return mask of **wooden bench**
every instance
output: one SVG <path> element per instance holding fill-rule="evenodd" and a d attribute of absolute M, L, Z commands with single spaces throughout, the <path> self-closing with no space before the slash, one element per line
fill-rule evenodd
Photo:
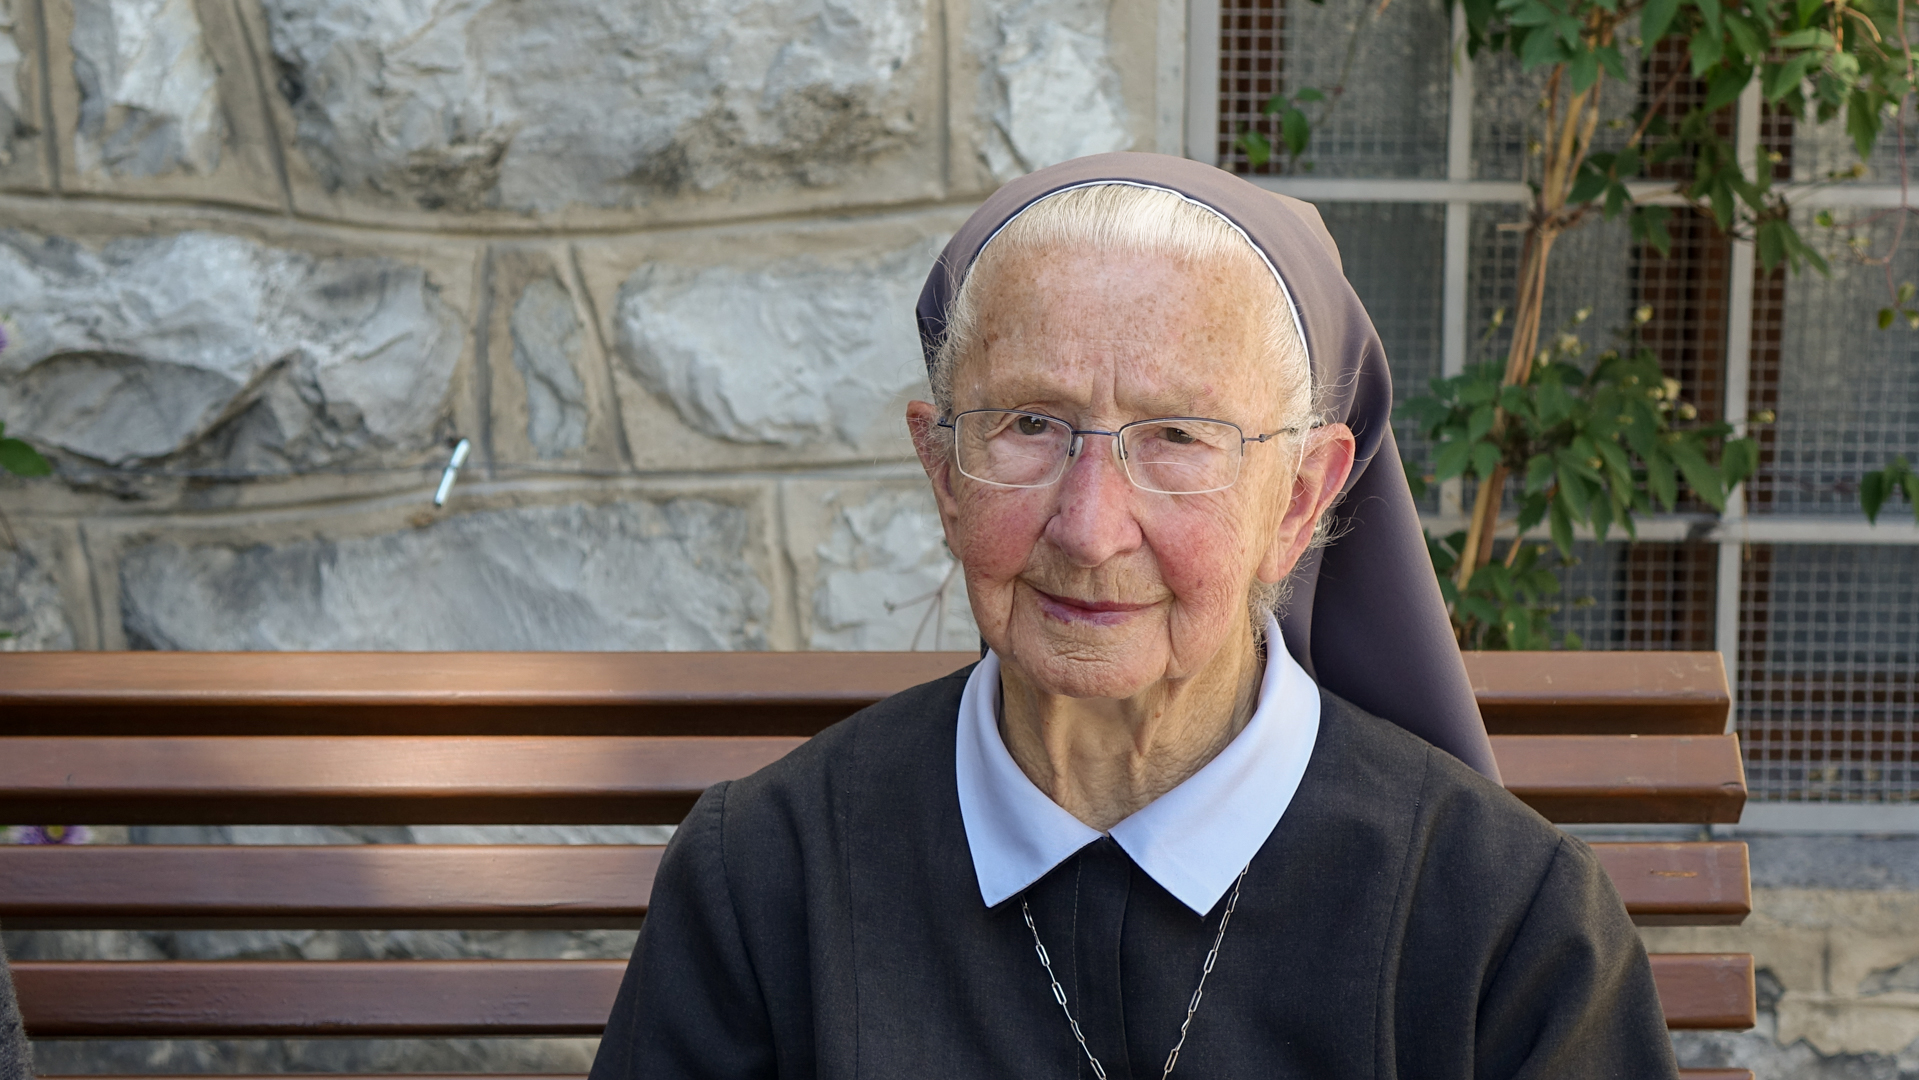
<path fill-rule="evenodd" d="M 970 663 L 972 654 L 338 654 L 0 653 L 0 822 L 123 824 L 664 824 L 677 822 L 703 788 L 771 763 L 818 729 L 892 692 Z M 97 846 L 0 848 L 0 924 L 12 929 L 167 928 L 629 928 L 640 924 L 661 849 L 649 846 Z M 44 1038 L 424 1037 L 599 1034 L 625 963 L 617 960 L 20 962 L 14 972 L 29 1034 Z M 1475 654 L 1467 658 L 1508 787 L 1551 819 L 1565 823 L 1735 822 L 1746 793 L 1736 737 L 1725 733 L 1730 700 L 1718 653 Z M 1705 841 L 1596 845 L 1634 920 L 1643 925 L 1738 924 L 1751 910 L 1745 845 Z M 1740 1029 L 1755 1022 L 1752 958 L 1742 954 L 1655 955 L 1654 967 L 1670 1028 Z M 1743 1071 L 1694 1071 L 1688 1080 L 1732 1080 Z"/>

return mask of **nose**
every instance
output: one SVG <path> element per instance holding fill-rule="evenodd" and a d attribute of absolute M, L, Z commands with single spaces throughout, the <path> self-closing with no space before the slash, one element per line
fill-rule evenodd
<path fill-rule="evenodd" d="M 1133 510 L 1138 491 L 1128 480 L 1118 461 L 1115 438 L 1105 435 L 1087 435 L 1058 485 L 1059 503 L 1046 528 L 1046 537 L 1075 565 L 1091 569 L 1138 547 L 1144 541 Z"/>

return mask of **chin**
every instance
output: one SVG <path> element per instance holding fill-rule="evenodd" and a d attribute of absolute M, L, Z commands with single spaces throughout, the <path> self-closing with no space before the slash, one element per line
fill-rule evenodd
<path fill-rule="evenodd" d="M 1030 682 L 1043 693 L 1078 698 L 1130 698 L 1160 680 L 1165 668 L 1163 650 L 1152 648 L 1145 642 L 1124 640 L 1098 643 L 1042 632 L 1015 636 L 1013 656 L 1002 653 L 1002 662 L 1015 663 Z"/>

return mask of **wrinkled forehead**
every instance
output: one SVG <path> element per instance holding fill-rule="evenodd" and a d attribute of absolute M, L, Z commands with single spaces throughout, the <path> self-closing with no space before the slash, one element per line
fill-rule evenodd
<path fill-rule="evenodd" d="M 1237 222 L 1214 206 L 1176 189 L 1139 181 L 1100 179 L 1062 187 L 1039 196 L 1005 219 L 987 235 L 970 264 L 962 269 L 955 285 L 955 291 L 964 286 L 966 280 L 985 260 L 995 240 L 1024 215 L 1054 198 L 1071 192 L 1098 187 L 1128 187 L 1164 193 L 1204 212 L 1231 230 L 1257 258 L 1260 264 L 1276 285 L 1286 305 L 1305 356 L 1308 371 L 1313 370 L 1311 353 L 1306 341 L 1299 309 L 1291 289 L 1268 255 Z"/>

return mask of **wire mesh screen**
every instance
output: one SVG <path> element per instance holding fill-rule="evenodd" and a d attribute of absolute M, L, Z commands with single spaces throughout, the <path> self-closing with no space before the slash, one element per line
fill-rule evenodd
<path fill-rule="evenodd" d="M 1867 264 L 1846 246 L 1849 235 L 1866 238 L 1875 254 L 1888 250 L 1893 222 L 1883 220 L 1851 229 L 1827 230 L 1815 226 L 1808 215 L 1798 223 L 1804 234 L 1824 249 L 1832 267 L 1831 275 L 1759 273 L 1755 291 L 1752 410 L 1774 410 L 1778 422 L 1757 429 L 1762 449 L 1760 471 L 1748 485 L 1748 502 L 1754 513 L 1859 515 L 1858 486 L 1861 473 L 1881 467 L 1896 454 L 1919 460 L 1919 336 L 1902 325 L 1888 332 L 1876 329 L 1875 313 L 1888 304 L 1885 268 Z M 1892 273 L 1895 282 L 1919 278 L 1919 255 L 1910 244 L 1895 257 Z"/>
<path fill-rule="evenodd" d="M 1919 658 L 1919 546 L 1756 545 L 1748 548 L 1741 574 L 1742 606 L 1737 675 L 1737 716 L 1752 797 L 1774 801 L 1909 803 L 1919 799 L 1919 765 L 1914 762 L 1914 742 L 1919 726 L 1913 686 Z"/>
<path fill-rule="evenodd" d="M 1583 541 L 1574 545 L 1575 564 L 1559 572 L 1565 590 L 1554 621 L 1556 636 L 1570 630 L 1578 635 L 1584 648 L 1596 650 L 1711 650 L 1714 646 L 1715 592 L 1718 546 L 1705 543 L 1640 543 Z"/>
<path fill-rule="evenodd" d="M 1502 180 L 1537 179 L 1539 159 L 1533 148 L 1543 137 L 1546 112 L 1542 105 L 1547 91 L 1547 70 L 1522 71 L 1516 58 L 1505 52 L 1482 51 L 1475 61 L 1472 151 L 1473 175 L 1479 179 Z M 1638 101 L 1638 88 L 1607 80 L 1601 90 L 1602 124 L 1594 136 L 1595 150 L 1616 150 L 1631 135 L 1630 122 Z M 1638 69 L 1638 49 L 1624 43 L 1619 47 L 1629 72 Z"/>
<path fill-rule="evenodd" d="M 1564 329 L 1572 329 L 1594 350 L 1614 344 L 1614 335 L 1629 328 L 1634 304 L 1634 246 L 1624 217 L 1610 221 L 1594 219 L 1561 237 L 1552 249 L 1541 329 L 1541 344 L 1549 342 Z M 1469 344 L 1468 361 L 1505 360 L 1523 238 L 1517 229 L 1500 227 L 1523 221 L 1524 209 L 1513 205 L 1493 204 L 1472 207 L 1467 322 L 1474 336 Z M 1570 327 L 1576 311 L 1589 307 L 1593 314 L 1583 326 Z M 1494 313 L 1503 310 L 1507 318 L 1505 326 L 1488 333 Z"/>
<path fill-rule="evenodd" d="M 1445 173 L 1448 101 L 1447 14 L 1442 4 L 1328 4 L 1289 0 L 1222 0 L 1219 164 L 1234 171 L 1267 174 L 1289 171 L 1281 160 L 1253 169 L 1234 141 L 1248 128 L 1261 132 L 1275 147 L 1281 145 L 1277 119 L 1260 113 L 1274 93 L 1313 88 L 1327 96 L 1327 102 L 1306 104 L 1305 112 L 1315 120 L 1311 142 L 1301 160 L 1317 175 L 1384 177 L 1440 177 Z"/>
<path fill-rule="evenodd" d="M 1320 212 L 1340 248 L 1346 275 L 1365 305 L 1382 339 L 1392 372 L 1396 401 L 1428 393 L 1430 380 L 1442 372 L 1444 206 L 1439 204 L 1344 203 L 1319 203 Z M 1418 461 L 1427 460 L 1426 444 L 1406 422 L 1396 420 L 1395 431 L 1401 450 Z M 1436 505 L 1437 491 L 1428 493 L 1427 501 Z"/>

